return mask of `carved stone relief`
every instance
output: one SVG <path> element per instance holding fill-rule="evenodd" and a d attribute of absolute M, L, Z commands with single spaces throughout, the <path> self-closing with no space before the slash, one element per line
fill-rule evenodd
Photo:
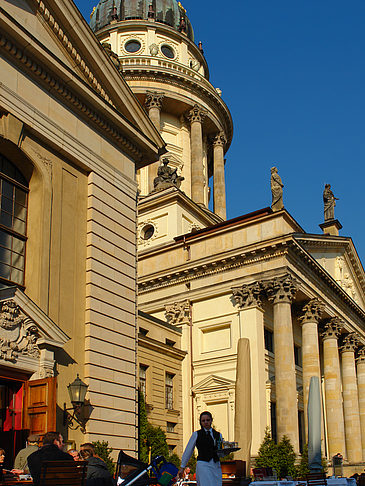
<path fill-rule="evenodd" d="M 181 302 L 176 302 L 172 304 L 167 304 L 165 307 L 165 313 L 168 323 L 175 325 L 189 324 L 190 320 L 191 312 L 189 299 Z"/>
<path fill-rule="evenodd" d="M 11 300 L 0 302 L 0 359 L 11 362 L 16 362 L 19 355 L 28 356 L 39 358 L 40 354 L 40 350 L 37 344 L 38 339 L 40 336 L 37 327 L 34 322 L 21 312 L 21 308 Z"/>
<path fill-rule="evenodd" d="M 263 290 L 261 282 L 255 282 L 248 285 L 243 285 L 240 287 L 232 288 L 232 293 L 236 303 L 241 308 L 245 308 L 255 306 L 261 306 L 261 301 Z"/>

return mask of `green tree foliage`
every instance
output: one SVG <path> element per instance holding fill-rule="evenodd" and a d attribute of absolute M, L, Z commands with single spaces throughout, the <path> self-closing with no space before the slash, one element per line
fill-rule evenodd
<path fill-rule="evenodd" d="M 105 462 L 110 473 L 113 474 L 114 472 L 115 467 L 112 459 L 110 456 L 111 452 L 112 454 L 113 449 L 109 447 L 109 445 L 107 441 L 95 441 L 97 442 L 92 442 L 95 452 L 96 455 L 98 456 Z"/>
<path fill-rule="evenodd" d="M 277 445 L 271 437 L 271 433 L 269 428 L 267 427 L 265 431 L 265 435 L 263 441 L 260 446 L 258 452 L 258 456 L 255 461 L 257 467 L 261 468 L 262 467 L 270 467 L 275 468 L 274 464 L 276 464 L 277 449 Z"/>
<path fill-rule="evenodd" d="M 258 456 L 255 462 L 257 467 L 270 467 L 275 470 L 279 478 L 283 478 L 287 476 L 296 477 L 296 469 L 295 465 L 296 457 L 293 447 L 288 437 L 284 436 L 277 445 L 271 437 L 270 430 L 267 428 L 265 432 L 265 437 L 258 451 Z"/>
<path fill-rule="evenodd" d="M 277 446 L 277 460 L 275 469 L 276 469 L 279 478 L 284 478 L 287 476 L 296 477 L 296 468 L 295 464 L 296 460 L 296 454 L 292 445 L 289 438 L 284 435 L 280 441 Z"/>
<path fill-rule="evenodd" d="M 179 456 L 175 453 L 173 453 L 167 458 L 168 462 L 170 462 L 174 464 L 177 468 L 180 468 L 181 462 L 181 460 Z"/>
<path fill-rule="evenodd" d="M 310 471 L 308 461 L 308 444 L 305 444 L 301 457 L 299 465 L 297 467 L 297 477 L 300 478 L 305 478 L 308 473 L 309 475 Z M 322 472 L 327 472 L 328 467 L 327 466 L 327 462 L 326 458 L 322 455 L 322 460 L 321 458 L 322 466 Z"/>

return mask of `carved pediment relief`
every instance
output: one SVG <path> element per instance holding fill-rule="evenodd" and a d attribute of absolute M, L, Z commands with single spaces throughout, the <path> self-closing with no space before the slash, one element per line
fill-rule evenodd
<path fill-rule="evenodd" d="M 358 291 L 350 269 L 348 265 L 343 256 L 337 256 L 335 260 L 335 280 L 355 302 L 359 303 L 358 295 Z"/>
<path fill-rule="evenodd" d="M 54 360 L 53 358 L 54 348 L 62 348 L 69 338 L 45 313 L 20 290 L 15 288 L 0 290 L 0 363 L 27 371 L 33 374 L 34 379 L 53 375 Z"/>
<path fill-rule="evenodd" d="M 40 334 L 36 324 L 22 312 L 20 307 L 12 300 L 0 301 L 0 359 L 6 361 L 16 361 L 19 354 L 39 358 L 40 354 L 40 350 L 37 344 Z"/>

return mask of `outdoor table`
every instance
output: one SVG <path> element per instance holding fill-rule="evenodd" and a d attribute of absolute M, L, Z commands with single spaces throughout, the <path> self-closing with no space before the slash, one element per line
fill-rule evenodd
<path fill-rule="evenodd" d="M 250 483 L 250 486 L 297 486 L 298 483 L 305 484 L 306 481 L 278 481 L 280 480 L 274 481 L 264 480 L 262 481 L 254 481 Z M 325 481 L 327 481 L 327 486 L 356 486 L 356 480 L 353 478 L 337 477 L 339 478 L 329 478 Z"/>

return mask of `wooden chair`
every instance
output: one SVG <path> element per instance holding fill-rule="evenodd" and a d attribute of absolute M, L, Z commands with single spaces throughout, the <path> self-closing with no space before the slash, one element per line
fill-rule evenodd
<path fill-rule="evenodd" d="M 325 473 L 309 473 L 306 477 L 307 482 L 307 486 L 327 486 L 327 482 L 326 475 Z"/>
<path fill-rule="evenodd" d="M 46 461 L 42 464 L 40 480 L 40 486 L 84 486 L 87 467 L 87 461 Z"/>

